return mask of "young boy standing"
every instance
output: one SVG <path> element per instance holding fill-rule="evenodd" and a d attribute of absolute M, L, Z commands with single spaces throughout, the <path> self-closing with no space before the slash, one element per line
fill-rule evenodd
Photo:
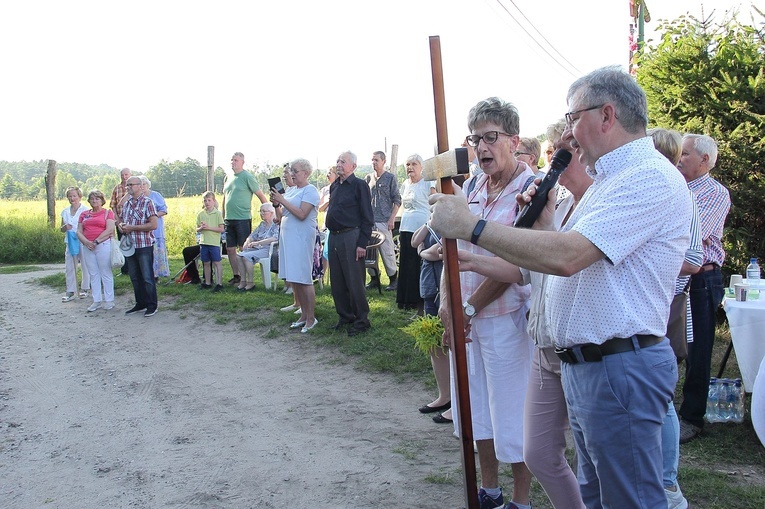
<path fill-rule="evenodd" d="M 211 271 L 214 265 L 216 284 L 212 292 L 218 292 L 222 290 L 222 276 L 221 253 L 221 234 L 224 230 L 224 222 L 222 213 L 218 209 L 214 192 L 208 191 L 203 194 L 204 210 L 200 211 L 197 218 L 197 232 L 201 234 L 200 256 L 203 266 L 204 280 L 198 289 L 202 290 L 211 288 Z"/>

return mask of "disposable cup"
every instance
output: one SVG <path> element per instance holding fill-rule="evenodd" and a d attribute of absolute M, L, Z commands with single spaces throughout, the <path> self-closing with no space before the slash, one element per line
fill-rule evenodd
<path fill-rule="evenodd" d="M 747 297 L 748 297 L 749 285 L 743 284 L 736 284 L 734 288 L 736 301 L 744 302 L 748 300 Z"/>

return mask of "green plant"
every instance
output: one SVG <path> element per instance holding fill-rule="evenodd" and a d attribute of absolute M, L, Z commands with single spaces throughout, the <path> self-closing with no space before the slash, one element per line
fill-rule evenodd
<path fill-rule="evenodd" d="M 435 348 L 443 348 L 442 337 L 444 329 L 440 319 L 436 316 L 432 315 L 419 316 L 406 326 L 401 328 L 402 331 L 414 338 L 415 344 L 415 348 L 428 356 Z"/>

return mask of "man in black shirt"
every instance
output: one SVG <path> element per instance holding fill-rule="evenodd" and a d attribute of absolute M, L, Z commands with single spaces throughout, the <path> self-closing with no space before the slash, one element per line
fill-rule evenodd
<path fill-rule="evenodd" d="M 326 226 L 330 230 L 329 243 L 329 258 L 331 290 L 339 320 L 334 329 L 339 330 L 347 328 L 350 336 L 365 332 L 371 327 L 368 318 L 369 309 L 365 289 L 365 263 L 366 247 L 369 241 L 374 223 L 369 186 L 354 175 L 357 158 L 352 152 L 346 151 L 338 157 L 335 169 L 338 177 L 330 188 L 330 198 L 326 216 Z"/>

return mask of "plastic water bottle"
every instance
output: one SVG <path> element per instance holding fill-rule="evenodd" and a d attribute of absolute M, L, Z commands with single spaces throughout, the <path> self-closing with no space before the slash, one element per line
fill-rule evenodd
<path fill-rule="evenodd" d="M 738 423 L 742 423 L 744 419 L 745 407 L 745 393 L 742 384 L 742 380 L 739 378 L 734 381 L 735 402 L 732 417 L 732 421 Z"/>
<path fill-rule="evenodd" d="M 740 398 L 733 380 L 726 379 L 726 413 L 726 422 L 736 422 L 736 412 Z"/>
<path fill-rule="evenodd" d="M 719 392 L 716 378 L 712 377 L 710 380 L 707 403 L 705 418 L 707 422 L 712 423 L 720 422 L 719 417 Z"/>
<path fill-rule="evenodd" d="M 747 277 L 747 282 L 750 286 L 748 298 L 755 300 L 759 299 L 761 274 L 760 268 L 757 262 L 757 258 L 752 257 L 746 271 Z"/>
<path fill-rule="evenodd" d="M 719 417 L 717 422 L 726 422 L 730 420 L 730 412 L 729 399 L 730 387 L 727 379 L 718 379 L 717 386 L 718 384 L 718 405 L 719 409 L 718 414 Z"/>
<path fill-rule="evenodd" d="M 747 267 L 746 271 L 747 277 L 747 281 L 750 285 L 753 284 L 759 284 L 761 277 L 761 273 L 760 268 L 757 262 L 758 259 L 754 257 L 750 258 L 750 263 Z"/>

